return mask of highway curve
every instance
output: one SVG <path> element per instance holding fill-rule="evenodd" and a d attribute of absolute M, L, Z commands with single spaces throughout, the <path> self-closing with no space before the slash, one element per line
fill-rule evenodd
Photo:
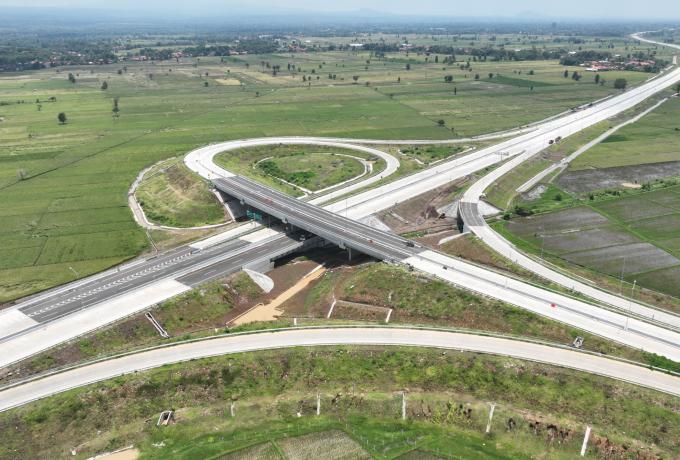
<path fill-rule="evenodd" d="M 43 398 L 72 389 L 119 376 L 162 366 L 168 364 L 227 354 L 304 346 L 334 346 L 353 345 L 376 346 L 416 346 L 482 353 L 523 359 L 577 370 L 612 378 L 675 395 L 680 397 L 680 378 L 630 363 L 611 359 L 570 349 L 523 341 L 440 330 L 384 327 L 352 327 L 348 328 L 301 328 L 230 335 L 211 339 L 203 339 L 175 345 L 160 347 L 96 362 L 15 385 L 0 391 L 0 412 Z"/>
<path fill-rule="evenodd" d="M 569 288 L 583 293 L 606 304 L 604 308 L 504 277 L 499 280 L 499 275 L 445 255 L 429 251 L 406 261 L 420 270 L 464 288 L 497 298 L 547 317 L 625 344 L 677 360 L 680 355 L 680 317 L 675 315 L 632 302 L 576 281 L 542 266 L 538 272 L 545 278 L 557 280 Z M 622 94 L 580 107 L 573 113 L 535 125 L 534 129 L 497 145 L 446 161 L 433 167 L 327 205 L 326 209 L 356 220 L 364 219 L 374 213 L 446 184 L 455 179 L 504 161 L 508 157 L 513 158 L 473 185 L 463 197 L 461 208 L 464 218 L 473 230 L 481 235 L 489 228 L 477 212 L 477 203 L 492 177 L 497 178 L 534 154 L 545 149 L 550 139 L 571 135 L 636 105 L 680 80 L 680 68 L 655 76 L 645 83 Z M 213 165 L 212 158 L 220 149 L 220 144 L 192 151 L 185 160 L 187 165 L 206 178 L 229 177 L 234 175 Z M 339 142 L 322 138 L 283 137 L 246 141 L 235 141 L 226 145 L 271 144 L 285 143 L 289 144 Z M 487 239 L 493 248 L 515 260 L 522 260 L 523 255 L 507 251 L 505 246 L 499 246 L 496 239 Z M 396 141 L 372 141 L 376 143 L 391 143 Z M 611 306 L 620 311 L 610 312 Z M 508 285 L 517 285 L 513 290 Z"/>

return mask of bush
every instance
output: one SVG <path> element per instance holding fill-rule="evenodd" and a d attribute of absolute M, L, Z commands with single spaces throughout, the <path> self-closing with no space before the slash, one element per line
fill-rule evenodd
<path fill-rule="evenodd" d="M 524 217 L 529 216 L 533 214 L 533 210 L 526 208 L 527 207 L 517 205 L 514 209 L 514 213 L 520 216 Z"/>

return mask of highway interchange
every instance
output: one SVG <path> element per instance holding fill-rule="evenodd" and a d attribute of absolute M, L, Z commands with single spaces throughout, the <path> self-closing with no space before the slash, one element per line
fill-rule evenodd
<path fill-rule="evenodd" d="M 518 131 L 519 136 L 331 204 L 322 209 L 314 206 L 377 182 L 381 176 L 374 177 L 303 203 L 238 177 L 214 165 L 212 159 L 219 151 L 258 143 L 323 144 L 377 150 L 353 145 L 358 141 L 317 138 L 284 138 L 238 141 L 210 146 L 189 153 L 185 161 L 188 166 L 231 194 L 278 217 L 290 217 L 293 224 L 333 241 L 390 261 L 408 264 L 433 276 L 617 341 L 680 361 L 680 341 L 678 317 L 604 292 L 554 271 L 524 256 L 489 228 L 479 214 L 477 205 L 487 187 L 500 176 L 546 147 L 550 139 L 563 138 L 630 108 L 680 80 L 680 69 L 673 69 L 627 92 L 564 116 Z M 249 224 L 228 231 L 208 241 L 181 247 L 150 259 L 139 261 L 34 297 L 0 312 L 0 368 L 186 291 L 202 282 L 240 269 L 249 264 L 295 250 L 301 243 L 281 233 Z M 472 186 L 463 197 L 461 211 L 467 226 L 497 251 L 546 278 L 585 294 L 605 304 L 598 306 L 523 282 L 436 252 L 409 246 L 405 239 L 369 227 L 355 221 L 503 160 L 503 165 Z M 399 163 L 386 158 L 385 176 L 395 172 Z M 127 308 L 114 308 L 124 297 Z M 432 143 L 421 140 L 398 143 Z M 632 317 L 617 310 L 631 310 Z M 7 392 L 3 391 L 0 396 L 4 403 Z"/>

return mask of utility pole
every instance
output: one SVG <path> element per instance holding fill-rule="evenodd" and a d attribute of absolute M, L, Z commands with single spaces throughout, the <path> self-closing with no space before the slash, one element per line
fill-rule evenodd
<path fill-rule="evenodd" d="M 624 256 L 623 263 L 620 280 L 620 292 L 622 295 L 623 291 L 623 279 L 625 271 L 626 261 L 626 256 Z"/>
<path fill-rule="evenodd" d="M 628 324 L 630 316 L 632 313 L 632 304 L 634 296 L 634 290 L 636 285 L 636 281 L 635 279 L 632 287 L 631 290 L 631 298 L 629 302 L 629 312 L 627 318 L 626 316 L 625 331 L 628 331 Z"/>

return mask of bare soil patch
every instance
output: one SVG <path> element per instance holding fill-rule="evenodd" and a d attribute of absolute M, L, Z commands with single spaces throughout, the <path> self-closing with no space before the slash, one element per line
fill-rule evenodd
<path fill-rule="evenodd" d="M 379 214 L 380 219 L 395 232 L 399 234 L 417 232 L 435 233 L 440 231 L 449 230 L 456 227 L 456 222 L 455 218 L 441 216 L 437 210 L 453 202 L 457 194 L 468 179 L 465 178 L 401 203 Z"/>

